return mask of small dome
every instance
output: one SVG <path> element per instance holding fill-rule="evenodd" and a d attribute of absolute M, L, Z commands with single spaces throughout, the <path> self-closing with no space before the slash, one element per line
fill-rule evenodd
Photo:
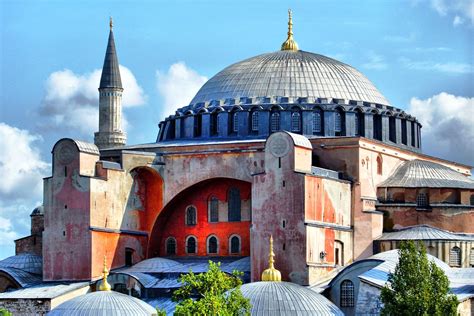
<path fill-rule="evenodd" d="M 1 261 L 0 262 L 0 268 L 14 268 L 18 269 L 34 274 L 42 274 L 42 257 L 29 253 L 21 253 L 21 254 L 9 257 Z"/>
<path fill-rule="evenodd" d="M 251 315 L 344 315 L 340 309 L 322 295 L 307 288 L 290 282 L 255 282 L 241 285 L 242 294 L 249 299 L 252 306 Z"/>
<path fill-rule="evenodd" d="M 139 272 L 158 273 L 166 271 L 172 268 L 174 269 L 183 266 L 182 264 L 176 261 L 164 258 L 158 257 L 154 257 L 156 258 L 147 259 L 140 262 L 127 269 L 130 271 Z"/>
<path fill-rule="evenodd" d="M 453 188 L 474 189 L 474 182 L 473 180 L 450 168 L 443 165 L 428 161 L 414 159 L 416 160 L 406 161 L 400 164 L 395 170 L 392 175 L 379 185 L 379 187 L 393 187 L 416 188 Z"/>
<path fill-rule="evenodd" d="M 58 315 L 74 316 L 85 315 L 107 315 L 140 316 L 157 315 L 156 309 L 150 305 L 134 297 L 112 291 L 99 291 L 78 296 L 63 303 L 50 311 L 47 315 L 53 316 Z"/>
<path fill-rule="evenodd" d="M 44 209 L 43 205 L 41 205 L 37 207 L 32 211 L 33 212 L 29 215 L 31 216 L 40 215 L 44 215 Z"/>
<path fill-rule="evenodd" d="M 304 51 L 297 51 L 285 50 L 256 56 L 231 65 L 218 73 L 203 85 L 191 102 L 191 104 L 215 100 L 221 100 L 244 97 L 290 97 L 327 98 L 351 100 L 390 105 L 386 99 L 364 75 L 354 68 L 346 64 L 325 56 Z"/>

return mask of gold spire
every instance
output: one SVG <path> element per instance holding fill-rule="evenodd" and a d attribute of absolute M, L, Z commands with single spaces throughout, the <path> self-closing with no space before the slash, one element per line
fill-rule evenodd
<path fill-rule="evenodd" d="M 106 263 L 106 257 L 104 254 L 103 269 L 103 276 L 102 283 L 99 288 L 100 291 L 111 291 L 111 286 L 107 281 L 107 277 L 109 274 Z"/>
<path fill-rule="evenodd" d="M 111 15 L 110 17 L 109 24 L 111 32 L 113 28 L 113 20 Z"/>
<path fill-rule="evenodd" d="M 271 281 L 280 282 L 281 280 L 281 275 L 280 271 L 274 268 L 274 257 L 275 255 L 273 251 L 273 239 L 271 234 L 270 239 L 269 262 L 269 268 L 268 268 L 262 272 L 261 279 L 263 281 Z"/>
<path fill-rule="evenodd" d="M 293 37 L 292 26 L 293 26 L 292 19 L 292 12 L 290 8 L 288 11 L 288 18 L 289 16 L 288 25 L 288 30 L 287 37 L 286 41 L 282 44 L 281 49 L 282 50 L 298 51 L 299 49 L 298 44 L 294 41 Z"/>

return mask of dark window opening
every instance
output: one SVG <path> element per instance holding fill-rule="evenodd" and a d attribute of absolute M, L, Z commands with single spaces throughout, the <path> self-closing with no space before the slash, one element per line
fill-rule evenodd
<path fill-rule="evenodd" d="M 450 250 L 449 259 L 449 265 L 453 267 L 460 267 L 461 265 L 462 260 L 461 254 L 461 250 L 459 247 L 455 246 Z"/>
<path fill-rule="evenodd" d="M 218 114 L 219 113 L 215 112 L 211 114 L 210 119 L 210 135 L 213 136 L 217 136 L 218 134 Z"/>
<path fill-rule="evenodd" d="M 196 137 L 200 137 L 202 134 L 202 114 L 199 114 L 194 117 L 194 136 Z"/>
<path fill-rule="evenodd" d="M 213 236 L 209 238 L 208 243 L 208 253 L 213 254 L 217 254 L 218 252 L 218 242 L 216 237 Z"/>
<path fill-rule="evenodd" d="M 355 115 L 355 135 L 358 136 L 364 136 L 365 134 L 365 128 L 364 115 L 362 112 L 358 111 L 357 111 Z"/>
<path fill-rule="evenodd" d="M 234 112 L 231 113 L 229 117 L 229 134 L 237 134 L 238 132 L 238 113 L 234 111 Z"/>
<path fill-rule="evenodd" d="M 301 133 L 301 115 L 299 111 L 293 111 L 291 114 L 291 131 L 297 133 Z"/>
<path fill-rule="evenodd" d="M 278 160 L 278 168 L 281 168 L 281 157 L 279 157 Z"/>
<path fill-rule="evenodd" d="M 251 132 L 257 133 L 259 128 L 259 121 L 258 123 L 259 117 L 259 112 L 257 111 L 253 111 L 251 114 L 251 125 L 250 123 L 251 128 Z"/>
<path fill-rule="evenodd" d="M 240 190 L 237 188 L 232 188 L 229 190 L 228 197 L 228 221 L 231 222 L 236 222 L 241 221 L 241 203 Z"/>
<path fill-rule="evenodd" d="M 286 220 L 283 220 L 282 223 L 282 228 L 285 228 L 286 226 Z"/>
<path fill-rule="evenodd" d="M 412 120 L 411 125 L 411 146 L 415 147 L 415 124 Z"/>
<path fill-rule="evenodd" d="M 393 117 L 389 117 L 389 139 L 390 141 L 395 143 L 396 141 L 396 125 L 395 118 Z"/>
<path fill-rule="evenodd" d="M 126 248 L 125 251 L 125 266 L 132 266 L 133 264 L 133 249 L 129 248 Z"/>
<path fill-rule="evenodd" d="M 377 114 L 374 114 L 373 117 L 373 131 L 374 139 L 378 140 L 382 140 L 382 119 L 381 115 Z"/>
<path fill-rule="evenodd" d="M 335 113 L 335 124 L 334 129 L 336 137 L 337 136 L 344 136 L 345 134 L 345 117 L 344 113 L 340 110 L 337 110 Z"/>
<path fill-rule="evenodd" d="M 403 119 L 401 122 L 402 141 L 403 144 L 406 145 L 407 145 L 407 124 L 406 120 Z"/>
<path fill-rule="evenodd" d="M 236 254 L 240 253 L 240 240 L 237 236 L 233 236 L 230 241 L 231 245 L 230 247 L 231 251 L 232 254 Z"/>
<path fill-rule="evenodd" d="M 283 188 L 284 187 L 286 186 L 286 182 L 284 180 L 282 183 Z"/>
<path fill-rule="evenodd" d="M 192 206 L 189 206 L 186 210 L 186 225 L 196 225 L 197 219 L 196 208 Z"/>
<path fill-rule="evenodd" d="M 214 197 L 211 197 L 209 204 L 209 222 L 218 222 L 219 218 L 218 217 L 218 203 L 219 203 L 217 198 L 213 196 Z"/>
<path fill-rule="evenodd" d="M 65 166 L 64 169 L 64 177 L 67 177 L 67 166 Z"/>
<path fill-rule="evenodd" d="M 429 203 L 428 194 L 426 193 L 419 193 L 418 192 L 416 201 L 417 203 L 417 208 L 423 208 L 421 209 L 427 208 L 429 207 Z"/>
<path fill-rule="evenodd" d="M 315 110 L 312 114 L 312 131 L 314 135 L 321 135 L 322 133 L 323 128 L 321 127 L 323 126 L 322 122 L 322 114 L 320 110 L 318 109 L 319 110 Z"/>
<path fill-rule="evenodd" d="M 187 253 L 190 254 L 195 254 L 196 252 L 196 239 L 193 237 L 189 237 L 187 240 L 187 246 L 186 244 Z"/>
<path fill-rule="evenodd" d="M 280 116 L 279 112 L 273 112 L 271 113 L 270 122 L 270 132 L 272 132 L 272 133 L 280 130 Z"/>
<path fill-rule="evenodd" d="M 169 237 L 166 242 L 166 254 L 169 255 L 176 255 L 176 240 L 174 239 L 175 238 Z"/>

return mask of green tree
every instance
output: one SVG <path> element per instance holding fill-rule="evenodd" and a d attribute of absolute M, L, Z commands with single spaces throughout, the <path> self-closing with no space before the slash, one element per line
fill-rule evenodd
<path fill-rule="evenodd" d="M 243 296 L 240 290 L 242 283 L 240 277 L 243 273 L 235 271 L 230 275 L 225 273 L 220 270 L 220 263 L 215 263 L 209 260 L 209 269 L 206 273 L 194 274 L 191 270 L 189 274 L 181 275 L 180 280 L 184 285 L 173 293 L 173 300 L 178 302 L 174 315 L 220 315 L 224 316 L 237 315 L 250 315 L 250 301 Z"/>
<path fill-rule="evenodd" d="M 382 315 L 441 315 L 439 316 L 457 315 L 457 308 L 458 302 L 456 296 L 449 293 L 449 281 L 443 270 L 434 263 L 428 259 L 424 245 L 420 243 L 416 244 L 412 241 L 401 242 L 399 252 L 399 261 L 393 273 L 389 274 L 388 281 L 381 292 L 381 299 L 384 304 L 382 311 Z"/>

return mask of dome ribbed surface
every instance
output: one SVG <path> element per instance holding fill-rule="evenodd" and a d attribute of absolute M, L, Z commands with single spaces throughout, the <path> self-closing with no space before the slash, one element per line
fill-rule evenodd
<path fill-rule="evenodd" d="M 0 262 L 0 268 L 14 268 L 22 270 L 30 273 L 37 274 L 42 274 L 42 257 L 29 253 L 21 253 L 21 254 L 9 257 L 1 261 Z"/>
<path fill-rule="evenodd" d="M 453 188 L 474 189 L 474 182 L 473 180 L 450 168 L 443 165 L 428 161 L 421 160 L 415 159 L 417 160 L 406 161 L 400 164 L 395 170 L 392 175 L 379 185 L 379 187 L 395 187 L 418 188 Z"/>
<path fill-rule="evenodd" d="M 157 315 L 155 308 L 148 304 L 136 298 L 120 293 L 112 291 L 99 291 L 76 297 L 61 304 L 49 312 L 47 315 L 52 316 L 60 315 L 73 316 L 81 316 L 86 315 L 90 316 L 97 315 L 138 316 L 153 315 Z"/>
<path fill-rule="evenodd" d="M 241 286 L 242 294 L 249 299 L 252 306 L 251 315 L 344 315 L 339 308 L 323 296 L 305 287 L 289 282 L 253 282 Z"/>
<path fill-rule="evenodd" d="M 329 98 L 351 100 L 390 105 L 386 99 L 364 75 L 350 66 L 325 56 L 303 51 L 280 51 L 259 55 L 234 64 L 221 71 L 204 84 L 190 104 L 215 100 L 224 100 L 229 98 L 252 97 L 288 97 Z"/>
<path fill-rule="evenodd" d="M 147 259 L 140 262 L 127 269 L 127 271 L 138 272 L 158 273 L 166 271 L 172 268 L 176 268 L 184 266 L 176 261 L 169 259 L 158 257 L 154 257 L 156 258 Z"/>

